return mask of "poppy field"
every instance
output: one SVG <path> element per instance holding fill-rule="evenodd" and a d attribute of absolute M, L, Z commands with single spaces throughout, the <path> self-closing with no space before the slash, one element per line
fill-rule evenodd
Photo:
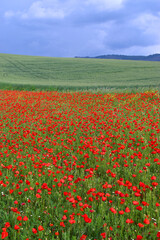
<path fill-rule="evenodd" d="M 154 240 L 160 240 L 160 126 L 159 120 L 160 114 L 160 98 L 158 92 L 131 93 L 117 93 L 111 94 L 84 92 L 37 92 L 0 90 L 0 97 L 0 233 L 0 238 L 8 240 L 100 240 L 104 239 L 109 240 L 120 239 L 125 240 Z"/>

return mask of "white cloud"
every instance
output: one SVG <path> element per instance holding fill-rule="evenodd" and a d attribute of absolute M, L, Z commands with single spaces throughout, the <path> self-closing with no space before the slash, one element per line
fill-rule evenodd
<path fill-rule="evenodd" d="M 15 17 L 19 17 L 23 19 L 62 19 L 69 15 L 73 13 L 77 13 L 78 14 L 81 12 L 86 12 L 86 10 L 92 8 L 94 12 L 101 11 L 106 10 L 104 11 L 109 11 L 116 10 L 122 7 L 125 0 L 82 0 L 78 2 L 75 0 L 67 0 L 63 1 L 59 0 L 36 0 L 38 1 L 33 1 L 31 5 L 27 9 L 23 9 L 21 12 L 7 11 L 6 11 L 4 16 L 7 18 Z"/>
<path fill-rule="evenodd" d="M 140 46 L 133 46 L 129 48 L 123 49 L 123 54 L 132 55 L 148 55 L 158 53 L 160 53 L 160 44 L 156 45 L 152 45 L 144 47 Z M 120 53 L 121 55 L 122 51 L 121 53 L 122 49 L 121 51 L 116 51 L 116 53 Z"/>
<path fill-rule="evenodd" d="M 144 33 L 149 36 L 155 37 L 158 43 L 159 40 L 160 42 L 160 33 L 158 29 L 160 29 L 160 15 L 156 16 L 155 16 L 151 14 L 145 13 L 143 14 L 142 14 L 135 19 L 133 21 L 134 26 L 140 29 Z"/>
<path fill-rule="evenodd" d="M 36 1 L 30 6 L 29 10 L 21 15 L 23 19 L 24 18 L 40 18 L 38 19 L 45 18 L 50 18 L 63 19 L 65 15 L 65 13 L 63 9 L 62 9 L 55 3 L 56 4 L 52 7 L 45 6 L 44 2 L 42 1 Z"/>
<path fill-rule="evenodd" d="M 134 24 L 142 29 L 144 29 L 152 27 L 156 24 L 156 26 L 158 22 L 160 26 L 160 16 L 158 17 L 148 13 L 144 13 L 140 15 L 135 19 L 133 21 Z"/>
<path fill-rule="evenodd" d="M 97 9 L 102 10 L 116 10 L 122 7 L 123 5 L 124 0 L 87 0 L 86 3 L 88 5 L 92 5 L 96 7 Z"/>
<path fill-rule="evenodd" d="M 69 6 L 67 3 L 63 3 L 57 0 L 51 0 L 53 1 L 47 0 L 42 0 L 40 1 L 34 1 L 30 6 L 28 9 L 23 9 L 23 11 L 16 12 L 12 11 L 6 11 L 4 15 L 5 18 L 19 17 L 23 19 L 62 19 L 67 15 L 69 14 Z"/>

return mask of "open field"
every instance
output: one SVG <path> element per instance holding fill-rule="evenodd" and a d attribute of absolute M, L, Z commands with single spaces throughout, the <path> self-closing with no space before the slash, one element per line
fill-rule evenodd
<path fill-rule="evenodd" d="M 84 92 L 65 93 L 59 92 L 39 92 L 0 90 L 0 218 L 0 233 L 1 239 L 10 240 L 108 240 L 160 240 L 160 132 L 159 113 L 160 98 L 158 92 L 152 92 L 124 94 L 103 94 Z M 33 66 L 27 67 L 32 70 L 33 75 Z M 9 71 L 13 72 L 14 67 Z"/>
<path fill-rule="evenodd" d="M 70 89 L 77 90 L 81 89 L 112 88 L 118 89 L 133 88 L 160 88 L 160 62 L 129 61 L 115 60 L 88 59 L 60 58 L 23 56 L 4 54 L 0 54 L 0 89 L 26 89 L 30 90 L 35 89 L 53 90 L 56 89 L 61 90 Z"/>
<path fill-rule="evenodd" d="M 0 54 L 0 89 L 13 89 L 11 90 L 0 90 L 0 231 L 1 239 L 10 240 L 100 240 L 160 240 L 160 136 L 160 112 L 159 107 L 160 101 L 159 91 L 145 91 L 145 89 L 151 88 L 160 89 L 160 62 L 154 62 L 84 59 L 36 57 Z M 113 90 L 118 91 L 129 90 L 133 93 L 106 93 Z M 105 89 L 105 93 L 101 92 L 83 91 L 89 89 Z M 23 89 L 28 90 L 44 90 L 42 91 L 18 91 Z M 145 92 L 132 92 L 142 88 Z M 58 89 L 63 91 L 45 91 Z"/>

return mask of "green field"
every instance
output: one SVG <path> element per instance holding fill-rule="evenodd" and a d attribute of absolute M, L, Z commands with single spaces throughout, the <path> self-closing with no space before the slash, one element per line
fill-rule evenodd
<path fill-rule="evenodd" d="M 50 90 L 55 89 L 59 90 L 68 89 L 94 89 L 100 88 L 111 89 L 156 88 L 160 88 L 160 62 L 131 61 L 119 60 L 88 59 L 66 58 L 37 57 L 5 54 L 0 54 L 0 88 L 3 89 L 46 89 Z"/>

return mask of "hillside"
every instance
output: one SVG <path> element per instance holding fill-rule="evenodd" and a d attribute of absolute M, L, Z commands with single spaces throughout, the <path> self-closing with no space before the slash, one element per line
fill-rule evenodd
<path fill-rule="evenodd" d="M 120 55 L 116 55 L 112 54 L 114 55 L 103 55 L 97 56 L 94 58 L 107 59 L 112 59 L 127 60 L 132 60 L 147 61 L 160 61 L 160 54 L 156 54 L 145 56 L 134 56 Z"/>
<path fill-rule="evenodd" d="M 138 61 L 136 60 L 143 61 L 160 61 L 160 54 L 156 54 L 145 56 L 136 56 L 122 55 L 110 54 L 108 55 L 102 55 L 94 57 L 88 57 L 90 56 L 84 57 L 80 57 L 76 56 L 75 58 L 90 58 L 94 59 L 92 58 L 101 59 L 110 59 L 125 60 L 133 60 Z"/>
<path fill-rule="evenodd" d="M 47 89 L 51 90 L 58 89 L 63 89 L 61 90 L 70 89 L 77 90 L 82 89 L 105 88 L 109 89 L 112 88 L 116 89 L 152 87 L 160 87 L 160 62 L 136 61 L 127 61 L 98 59 L 74 58 L 61 58 L 43 57 L 25 56 L 5 54 L 0 54 L 0 89 L 41 89 L 39 90 Z"/>

